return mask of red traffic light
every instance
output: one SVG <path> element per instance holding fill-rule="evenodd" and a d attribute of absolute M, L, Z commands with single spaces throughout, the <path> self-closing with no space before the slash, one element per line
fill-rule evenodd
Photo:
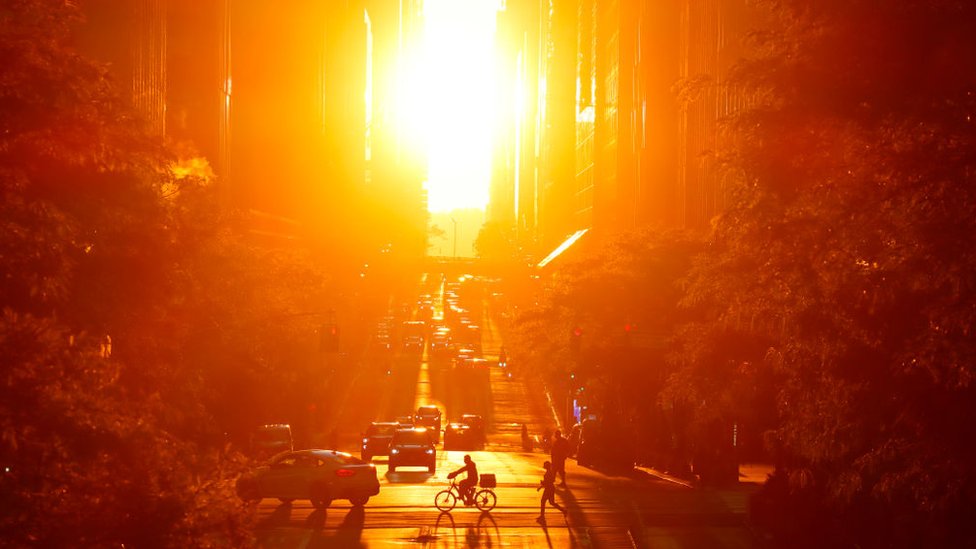
<path fill-rule="evenodd" d="M 581 336 L 583 332 L 581 328 L 579 327 L 575 327 L 572 331 L 572 335 L 576 337 L 580 337 Z"/>

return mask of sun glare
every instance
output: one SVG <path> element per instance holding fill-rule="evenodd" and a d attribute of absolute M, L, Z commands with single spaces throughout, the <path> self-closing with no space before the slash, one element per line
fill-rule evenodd
<path fill-rule="evenodd" d="M 425 23 L 425 39 L 417 59 L 408 66 L 407 93 L 413 97 L 414 107 L 409 110 L 419 115 L 411 124 L 417 127 L 418 137 L 426 143 L 428 159 L 428 202 L 430 212 L 445 212 L 462 208 L 484 209 L 487 203 L 491 168 L 491 150 L 496 97 L 494 39 L 497 0 L 427 0 L 424 7 Z"/>

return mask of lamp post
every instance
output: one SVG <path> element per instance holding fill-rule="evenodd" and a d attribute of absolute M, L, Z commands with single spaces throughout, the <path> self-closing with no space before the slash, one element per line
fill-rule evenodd
<path fill-rule="evenodd" d="M 456 261 L 457 255 L 457 221 L 454 217 L 450 217 L 453 224 L 453 257 Z"/>

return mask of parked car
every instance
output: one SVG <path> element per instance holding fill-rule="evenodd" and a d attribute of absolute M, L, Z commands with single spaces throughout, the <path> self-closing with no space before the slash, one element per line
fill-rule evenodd
<path fill-rule="evenodd" d="M 365 505 L 370 497 L 379 494 L 379 484 L 374 466 L 349 454 L 332 450 L 311 449 L 288 452 L 278 455 L 266 465 L 259 467 L 251 473 L 241 476 L 236 483 L 237 494 L 245 502 L 255 502 L 265 498 L 277 498 L 286 504 L 297 499 L 309 499 L 315 508 L 327 508 L 334 499 L 347 499 L 355 506 Z"/>
<path fill-rule="evenodd" d="M 414 418 L 414 425 L 418 427 L 426 427 L 433 439 L 435 444 L 439 443 L 440 438 L 442 412 L 435 406 L 431 405 L 419 406 Z"/>
<path fill-rule="evenodd" d="M 395 430 L 390 446 L 389 471 L 394 473 L 398 467 L 409 466 L 425 466 L 432 475 L 436 470 L 436 452 L 432 438 L 427 429 L 422 427 Z"/>
<path fill-rule="evenodd" d="M 250 442 L 251 455 L 256 459 L 261 461 L 266 460 L 282 452 L 294 450 L 292 434 L 291 428 L 289 424 L 268 424 L 257 427 L 252 434 Z"/>
<path fill-rule="evenodd" d="M 589 418 L 582 421 L 579 433 L 579 442 L 576 453 L 577 463 L 582 466 L 598 466 L 604 468 L 622 471 L 632 470 L 635 463 L 634 445 L 628 434 L 620 425 L 612 424 L 605 424 L 602 420 Z"/>
<path fill-rule="evenodd" d="M 599 422 L 595 419 L 584 419 L 580 425 L 578 439 L 578 443 L 576 449 L 576 458 L 579 465 L 584 466 L 592 465 L 597 462 L 601 448 Z"/>
<path fill-rule="evenodd" d="M 373 456 L 382 455 L 389 455 L 389 448 L 391 440 L 395 431 L 399 425 L 394 422 L 373 422 L 364 434 L 362 441 L 361 454 L 361 458 L 366 461 L 370 461 Z"/>

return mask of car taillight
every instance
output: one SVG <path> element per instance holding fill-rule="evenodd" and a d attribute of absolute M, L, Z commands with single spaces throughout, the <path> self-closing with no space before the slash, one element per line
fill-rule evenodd
<path fill-rule="evenodd" d="M 344 468 L 340 468 L 335 471 L 336 476 L 343 478 L 350 477 L 356 474 L 355 470 Z"/>

